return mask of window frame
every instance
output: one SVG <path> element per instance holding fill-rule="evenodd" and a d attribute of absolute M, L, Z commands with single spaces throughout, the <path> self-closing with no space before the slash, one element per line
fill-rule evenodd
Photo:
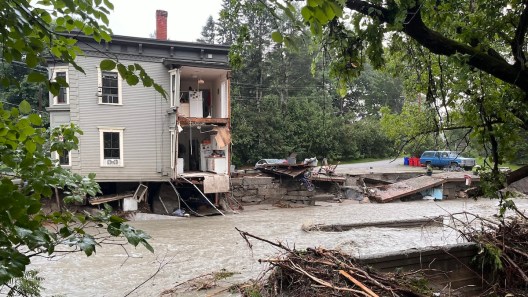
<path fill-rule="evenodd" d="M 180 105 L 180 70 L 178 69 L 171 69 L 173 70 L 169 70 L 169 88 L 170 98 L 169 103 L 171 108 L 179 107 Z"/>
<path fill-rule="evenodd" d="M 68 153 L 68 163 L 66 164 L 62 164 L 60 163 L 61 159 L 61 156 L 57 153 L 59 152 L 54 151 L 52 154 L 53 159 L 57 161 L 59 166 L 64 167 L 71 167 L 72 165 L 71 155 L 71 151 L 67 151 Z"/>
<path fill-rule="evenodd" d="M 98 100 L 98 104 L 105 105 L 123 105 L 122 84 L 122 79 L 119 73 L 116 69 L 112 70 L 104 70 L 104 71 L 99 67 L 97 67 L 98 90 L 97 92 Z M 116 73 L 117 75 L 118 103 L 111 103 L 103 102 L 103 78 L 102 76 L 104 72 L 107 72 Z"/>
<path fill-rule="evenodd" d="M 69 66 L 54 66 L 53 68 L 52 66 L 51 80 L 55 81 L 57 76 L 57 73 L 61 73 L 64 72 L 65 74 L 65 80 L 69 85 Z M 54 96 L 50 91 L 50 98 L 53 98 L 53 105 L 58 105 L 60 106 L 69 105 L 69 98 L 70 100 L 69 91 L 69 87 L 66 87 L 65 90 L 66 102 L 64 103 L 59 103 L 58 100 L 58 95 Z"/>
<path fill-rule="evenodd" d="M 175 150 L 176 142 L 176 134 L 175 130 L 170 130 L 170 161 L 171 169 L 174 169 L 175 167 L 176 154 Z"/>
<path fill-rule="evenodd" d="M 100 167 L 124 167 L 124 147 L 123 143 L 124 133 L 125 128 L 113 127 L 98 127 L 99 131 L 100 141 Z M 104 159 L 104 133 L 119 133 L 119 165 L 110 165 L 104 160 L 111 160 L 116 158 L 108 159 Z"/>

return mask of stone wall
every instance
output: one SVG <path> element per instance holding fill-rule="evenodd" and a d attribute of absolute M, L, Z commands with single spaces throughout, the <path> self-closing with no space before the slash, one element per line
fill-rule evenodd
<path fill-rule="evenodd" d="M 334 186 L 327 183 L 315 183 L 316 187 L 314 191 L 307 191 L 305 187 L 297 179 L 287 178 L 277 178 L 265 176 L 243 176 L 245 177 L 231 178 L 232 194 L 235 199 L 242 203 L 247 204 L 274 203 L 280 201 L 306 203 L 312 203 L 316 200 L 331 200 L 338 196 L 328 192 Z M 333 190 L 337 192 L 338 187 Z"/>

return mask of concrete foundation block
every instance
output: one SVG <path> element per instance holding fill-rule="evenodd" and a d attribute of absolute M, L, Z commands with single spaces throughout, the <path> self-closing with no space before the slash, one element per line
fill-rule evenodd
<path fill-rule="evenodd" d="M 245 197 L 241 197 L 240 201 L 247 203 L 253 203 L 260 202 L 264 199 L 262 199 L 256 196 L 243 196 Z"/>
<path fill-rule="evenodd" d="M 315 195 L 315 192 L 313 190 L 312 192 L 308 191 L 297 190 L 295 191 L 288 191 L 287 195 L 290 196 L 311 196 Z"/>
<path fill-rule="evenodd" d="M 231 181 L 231 185 L 234 186 L 239 186 L 243 184 L 243 178 L 231 178 L 230 181 Z"/>
<path fill-rule="evenodd" d="M 267 185 L 272 183 L 272 178 L 270 177 L 245 177 L 243 181 L 243 184 L 246 185 Z"/>

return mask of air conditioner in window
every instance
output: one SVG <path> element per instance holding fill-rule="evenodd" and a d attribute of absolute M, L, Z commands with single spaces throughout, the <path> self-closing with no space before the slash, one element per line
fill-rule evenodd
<path fill-rule="evenodd" d="M 120 159 L 105 159 L 104 162 L 105 166 L 120 166 Z"/>
<path fill-rule="evenodd" d="M 102 95 L 103 101 L 112 102 L 118 101 L 118 95 L 110 95 L 104 94 Z"/>

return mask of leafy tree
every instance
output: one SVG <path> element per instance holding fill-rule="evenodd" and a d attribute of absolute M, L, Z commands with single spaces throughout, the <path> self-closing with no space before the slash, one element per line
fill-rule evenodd
<path fill-rule="evenodd" d="M 220 18 L 216 25 L 216 36 L 219 44 L 228 45 L 232 45 L 235 41 L 237 37 L 239 27 L 240 27 L 238 20 L 238 13 L 236 7 L 238 7 L 233 0 L 222 0 L 222 8 L 219 14 Z"/>
<path fill-rule="evenodd" d="M 341 112 L 353 112 L 358 118 L 367 117 L 374 117 L 378 118 L 381 116 L 380 111 L 381 107 L 388 106 L 394 112 L 400 112 L 403 105 L 403 86 L 401 80 L 392 76 L 387 72 L 372 69 L 368 63 L 360 76 L 350 82 L 347 87 L 347 94 L 339 101 Z"/>
<path fill-rule="evenodd" d="M 201 37 L 196 41 L 204 43 L 213 44 L 215 43 L 216 30 L 215 27 L 216 25 L 214 20 L 212 16 L 209 16 L 206 25 L 202 27 Z"/>
<path fill-rule="evenodd" d="M 52 255 L 59 246 L 69 246 L 71 251 L 82 251 L 88 256 L 94 253 L 97 246 L 104 242 L 108 236 L 124 236 L 129 243 L 135 246 L 141 244 L 151 251 L 146 234 L 123 223 L 123 219 L 110 214 L 110 208 L 94 216 L 88 214 L 74 213 L 68 210 L 49 214 L 44 212 L 40 201 L 53 195 L 54 189 L 62 189 L 66 195 L 65 202 L 82 201 L 88 195 L 96 195 L 99 189 L 93 175 L 83 177 L 61 168 L 50 157 L 50 153 L 62 154 L 66 150 L 76 150 L 78 142 L 76 134 L 83 133 L 74 126 L 56 128 L 51 131 L 46 130 L 39 115 L 31 113 L 32 109 L 28 101 L 22 100 L 18 107 L 10 107 L 0 103 L 0 286 L 18 293 L 22 292 L 17 286 L 24 283 L 25 271 L 32 258 L 38 255 Z M 36 84 L 43 84 L 46 91 L 57 95 L 61 87 L 68 87 L 65 80 L 50 81 L 47 74 L 38 67 L 48 60 L 69 63 L 79 71 L 84 72 L 75 62 L 75 58 L 82 53 L 75 38 L 76 34 L 86 34 L 98 42 L 111 40 L 107 14 L 114 6 L 107 0 L 43 0 L 36 3 L 25 1 L 5 0 L 0 7 L 1 57 L 6 71 L 0 71 L 0 81 L 5 95 L 11 93 L 15 98 L 7 100 L 19 101 L 21 96 L 27 96 L 34 101 Z M 113 60 L 103 60 L 100 65 L 101 69 L 117 69 L 129 85 L 136 85 L 140 80 L 145 87 L 153 87 L 165 96 L 165 91 L 151 79 L 139 64 L 125 65 Z M 28 91 L 28 93 L 12 92 L 13 88 Z M 86 232 L 87 227 L 93 227 L 94 233 Z M 31 290 L 38 290 L 38 286 L 31 284 Z M 23 71 L 19 72 L 18 65 L 22 66 Z M 38 280 L 34 275 L 30 275 L 33 280 Z"/>
<path fill-rule="evenodd" d="M 394 71 L 404 75 L 407 96 L 427 95 L 424 104 L 437 109 L 436 115 L 429 118 L 437 132 L 458 128 L 472 130 L 472 137 L 489 150 L 496 172 L 503 155 L 513 146 L 506 136 L 528 128 L 528 117 L 526 113 L 528 101 L 528 71 L 526 67 L 526 36 L 528 29 L 528 4 L 524 1 L 492 1 L 478 0 L 456 1 L 432 1 L 410 0 L 401 1 L 331 0 L 308 0 L 300 10 L 289 1 L 261 1 L 272 11 L 283 11 L 300 27 L 308 27 L 315 40 L 325 46 L 331 56 L 330 74 L 339 81 L 341 95 L 346 95 L 348 81 L 359 76 L 368 61 L 375 69 L 386 64 Z M 290 37 L 288 32 L 273 32 L 274 40 L 281 42 Z M 239 5 L 245 6 L 246 1 L 238 1 Z M 428 129 L 417 132 L 425 133 Z"/>
<path fill-rule="evenodd" d="M 379 131 L 374 130 L 379 125 L 375 119 L 364 125 L 353 121 L 358 118 L 336 110 L 336 106 L 342 105 L 332 82 L 325 71 L 313 72 L 314 67 L 326 67 L 331 59 L 322 47 L 305 38 L 308 35 L 286 16 L 265 10 L 259 1 L 249 1 L 242 7 L 231 0 L 222 12 L 219 24 L 226 23 L 235 17 L 239 19 L 238 29 L 244 32 L 238 38 L 247 38 L 250 43 L 239 49 L 234 46 L 239 58 L 232 73 L 232 107 L 233 147 L 234 163 L 240 165 L 253 163 L 260 158 L 284 157 L 293 152 L 298 153 L 298 158 L 312 157 L 336 159 L 355 159 L 361 157 L 379 157 L 393 151 L 394 142 L 389 140 Z M 388 75 L 384 75 L 370 71 L 365 74 L 367 83 L 357 95 L 357 100 L 362 102 L 363 106 L 361 115 L 366 116 L 369 112 L 377 115 L 381 106 L 387 104 L 397 110 L 401 100 L 401 85 Z M 281 44 L 273 45 L 269 36 L 261 36 L 269 33 L 272 27 L 293 33 L 284 41 L 293 46 L 285 47 Z M 373 143 L 369 140 L 375 140 L 377 150 L 367 148 L 358 142 Z M 254 41 L 259 39 L 264 42 L 262 46 L 256 46 Z M 317 62 L 311 63 L 316 56 L 321 57 Z M 369 133 L 356 133 L 365 128 Z M 264 32 L 259 24 L 267 24 Z M 222 38 L 222 33 L 218 30 L 217 37 Z M 231 33 L 238 28 L 232 27 Z M 384 96 L 378 99 L 377 94 Z"/>

